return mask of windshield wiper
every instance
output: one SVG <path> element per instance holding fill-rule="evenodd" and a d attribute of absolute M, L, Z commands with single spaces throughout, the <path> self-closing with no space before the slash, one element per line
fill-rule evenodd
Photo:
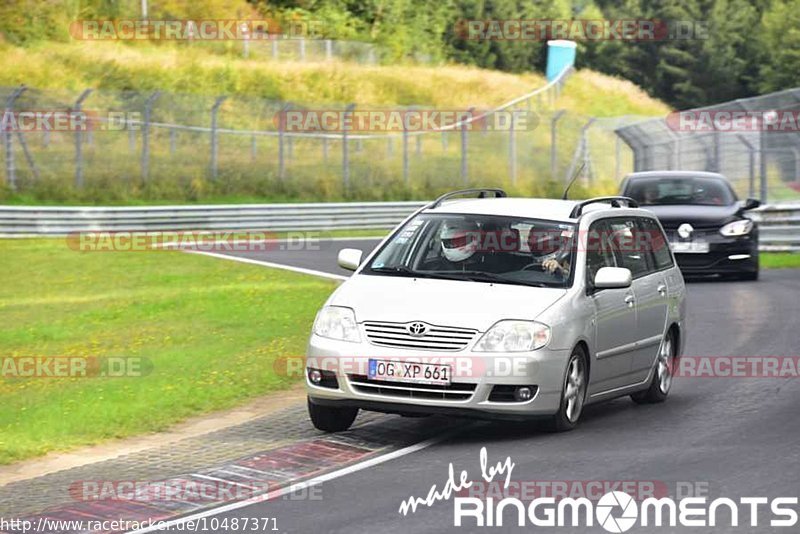
<path fill-rule="evenodd" d="M 417 271 L 403 265 L 398 266 L 371 268 L 371 271 L 379 273 L 385 273 L 396 274 L 402 276 L 433 279 L 443 279 L 459 281 L 464 281 L 465 277 L 455 276 L 437 271 Z"/>
<path fill-rule="evenodd" d="M 371 268 L 371 271 L 381 273 L 387 273 L 396 274 L 401 276 L 405 276 L 423 278 L 441 278 L 433 272 L 417 271 L 403 265 L 399 265 L 399 266 Z M 443 277 L 449 279 L 452 277 Z"/>
<path fill-rule="evenodd" d="M 459 274 L 463 275 L 463 278 L 474 281 L 494 282 L 508 284 L 521 285 L 545 288 L 554 286 L 541 282 L 537 282 L 518 280 L 506 277 L 498 274 L 481 271 L 452 271 L 453 274 Z M 457 278 L 449 274 L 451 272 L 448 272 L 448 276 L 452 278 Z"/>

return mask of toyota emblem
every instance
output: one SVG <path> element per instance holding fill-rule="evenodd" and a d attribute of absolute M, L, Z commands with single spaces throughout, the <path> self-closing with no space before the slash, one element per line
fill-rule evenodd
<path fill-rule="evenodd" d="M 421 322 L 414 322 L 409 324 L 406 328 L 408 332 L 411 336 L 418 337 L 422 337 L 427 333 L 428 329 L 427 325 Z"/>

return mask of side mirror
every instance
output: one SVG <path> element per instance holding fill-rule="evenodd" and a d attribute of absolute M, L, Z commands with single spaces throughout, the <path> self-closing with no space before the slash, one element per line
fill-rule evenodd
<path fill-rule="evenodd" d="M 596 272 L 594 283 L 594 288 L 599 289 L 628 288 L 632 283 L 632 275 L 630 270 L 626 268 L 610 267 L 603 267 Z"/>
<path fill-rule="evenodd" d="M 363 252 L 358 249 L 346 248 L 339 251 L 337 260 L 339 266 L 346 270 L 355 271 L 359 266 L 361 262 Z"/>
<path fill-rule="evenodd" d="M 747 199 L 746 199 L 743 205 L 743 210 L 749 210 L 757 208 L 762 204 L 759 200 L 753 198 L 749 198 Z"/>

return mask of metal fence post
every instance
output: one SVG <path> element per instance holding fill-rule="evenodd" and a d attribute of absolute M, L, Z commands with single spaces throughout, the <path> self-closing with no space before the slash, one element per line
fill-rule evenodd
<path fill-rule="evenodd" d="M 404 184 L 407 186 L 409 185 L 409 168 L 408 145 L 408 139 L 409 133 L 408 133 L 406 121 L 405 120 L 403 124 L 402 141 L 402 168 Z"/>
<path fill-rule="evenodd" d="M 326 61 L 331 61 L 333 56 L 332 49 L 332 42 L 329 38 L 325 40 L 325 45 Z"/>
<path fill-rule="evenodd" d="M 762 128 L 759 134 L 759 163 L 760 191 L 759 198 L 762 203 L 767 203 L 767 162 L 766 137 L 765 133 Z"/>
<path fill-rule="evenodd" d="M 554 181 L 556 179 L 557 167 L 557 123 L 566 112 L 566 110 L 562 109 L 557 111 L 556 111 L 551 120 L 551 152 L 550 156 L 551 164 L 551 176 Z"/>
<path fill-rule="evenodd" d="M 348 116 L 355 108 L 355 104 L 349 104 L 345 110 L 344 123 L 342 129 L 342 171 L 344 192 L 347 193 L 350 188 L 350 173 L 349 150 L 347 133 L 349 120 Z"/>
<path fill-rule="evenodd" d="M 322 138 L 323 160 L 326 165 L 328 162 L 328 140 L 327 136 Z"/>
<path fill-rule="evenodd" d="M 75 133 L 75 184 L 76 188 L 83 188 L 83 168 L 82 145 L 82 140 L 83 134 L 79 129 Z M 73 110 L 80 113 L 82 104 L 87 97 L 91 94 L 92 89 L 85 89 L 80 95 L 74 105 Z"/>
<path fill-rule="evenodd" d="M 4 127 L 3 135 L 5 151 L 6 173 L 6 180 L 9 187 L 12 191 L 16 189 L 16 177 L 14 164 L 13 141 L 13 133 L 12 128 Z M 6 115 L 11 113 L 15 102 L 18 98 L 26 89 L 23 85 L 12 93 L 7 100 L 5 106 L 3 122 L 6 120 Z"/>
<path fill-rule="evenodd" d="M 273 38 L 271 42 L 271 50 L 272 58 L 273 60 L 277 60 L 279 55 L 278 44 L 278 40 Z"/>
<path fill-rule="evenodd" d="M 588 140 L 588 131 L 591 126 L 596 120 L 596 118 L 592 117 L 582 126 L 578 145 L 566 175 L 565 176 L 565 181 L 569 181 L 575 171 L 578 167 L 578 162 L 579 158 L 583 158 L 583 165 L 582 167 L 590 183 L 592 181 L 591 158 L 589 151 Z"/>
<path fill-rule="evenodd" d="M 465 119 L 461 122 L 461 159 L 460 172 L 463 184 L 468 185 L 468 177 L 467 134 L 468 125 Z M 474 112 L 474 108 L 470 108 L 468 116 L 471 117 Z"/>
<path fill-rule="evenodd" d="M 255 161 L 257 153 L 257 145 L 256 136 L 252 134 L 251 139 L 251 161 Z"/>
<path fill-rule="evenodd" d="M 33 175 L 35 180 L 39 180 L 40 176 L 34 160 L 25 140 L 24 136 L 22 132 L 18 130 L 17 132 L 17 137 L 21 146 L 28 165 Z"/>
<path fill-rule="evenodd" d="M 160 91 L 156 91 L 145 101 L 144 114 L 142 128 L 142 144 L 141 167 L 141 177 L 143 182 L 147 182 L 149 177 L 149 127 L 151 119 L 152 106 L 155 101 L 160 95 Z"/>
<path fill-rule="evenodd" d="M 250 35 L 248 26 L 246 23 L 242 23 L 240 27 L 241 27 L 243 40 L 243 56 L 245 59 L 249 58 L 250 44 Z"/>
<path fill-rule="evenodd" d="M 301 61 L 304 61 L 306 57 L 306 44 L 305 39 L 304 37 L 300 37 L 299 42 L 299 57 Z"/>
<path fill-rule="evenodd" d="M 171 155 L 174 155 L 176 150 L 176 132 L 175 128 L 170 128 L 169 132 L 170 152 Z"/>
<path fill-rule="evenodd" d="M 745 145 L 748 150 L 748 197 L 753 198 L 755 197 L 755 158 L 756 148 L 747 139 L 744 135 L 738 133 L 737 138 Z"/>
<path fill-rule="evenodd" d="M 210 168 L 212 180 L 216 180 L 218 176 L 218 141 L 217 132 L 218 112 L 220 107 L 227 97 L 225 96 L 221 96 L 216 99 L 211 111 L 211 157 Z"/>
<path fill-rule="evenodd" d="M 516 185 L 517 175 L 517 165 L 516 142 L 515 135 L 516 115 L 513 109 L 511 112 L 511 121 L 509 131 L 509 172 L 512 185 Z"/>
<path fill-rule="evenodd" d="M 284 142 L 286 118 L 286 112 L 291 105 L 287 103 L 279 113 L 278 128 L 278 176 L 281 181 L 285 179 L 285 165 Z"/>

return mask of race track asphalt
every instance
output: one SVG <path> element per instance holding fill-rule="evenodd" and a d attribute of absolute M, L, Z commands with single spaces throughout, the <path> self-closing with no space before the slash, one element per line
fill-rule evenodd
<path fill-rule="evenodd" d="M 258 503 L 217 517 L 275 517 L 280 532 L 404 533 L 465 532 L 485 531 L 474 526 L 453 527 L 453 500 L 435 503 L 406 516 L 397 513 L 401 502 L 411 496 L 424 497 L 435 483 L 440 489 L 447 479 L 449 462 L 457 470 L 466 469 L 472 479 L 480 478 L 479 450 L 486 446 L 490 463 L 510 457 L 514 464 L 513 481 L 645 481 L 664 487 L 675 497 L 677 488 L 692 488 L 711 497 L 800 497 L 800 381 L 790 378 L 676 378 L 669 398 L 665 404 L 640 406 L 625 398 L 587 408 L 576 431 L 552 435 L 533 425 L 464 422 L 459 434 L 423 450 L 323 483 L 322 501 L 281 499 Z M 800 344 L 800 270 L 763 270 L 761 282 L 697 282 L 688 284 L 688 332 L 685 356 L 798 356 Z M 294 251 L 278 258 L 278 251 L 243 255 L 342 275 L 335 262 L 337 248 L 353 246 L 369 251 L 374 241 L 333 241 L 312 252 Z M 763 522 L 771 516 L 762 508 L 759 527 L 749 526 L 749 512 L 742 506 L 739 526 L 657 528 L 636 526 L 631 532 L 775 532 Z M 587 528 L 539 528 L 528 525 L 524 527 L 508 526 L 486 529 L 493 532 L 606 532 L 598 525 Z M 728 526 L 731 520 L 722 512 L 720 523 Z"/>

